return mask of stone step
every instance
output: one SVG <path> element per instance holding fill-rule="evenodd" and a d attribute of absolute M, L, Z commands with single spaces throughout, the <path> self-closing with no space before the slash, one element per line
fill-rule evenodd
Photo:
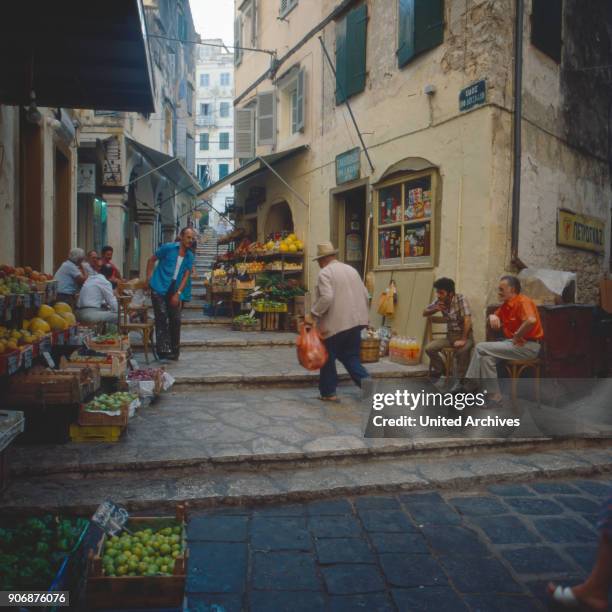
<path fill-rule="evenodd" d="M 612 470 L 612 453 L 596 448 L 565 449 L 550 446 L 528 451 L 524 449 L 496 448 L 491 452 L 473 452 L 462 455 L 459 463 L 456 456 L 360 457 L 344 463 L 297 466 L 275 466 L 267 462 L 249 469 L 232 468 L 229 464 L 183 468 L 158 466 L 157 470 L 112 471 L 84 476 L 61 474 L 24 477 L 12 480 L 0 502 L 0 511 L 7 514 L 49 512 L 70 512 L 91 514 L 103 500 L 110 499 L 132 511 L 173 512 L 178 502 L 188 502 L 190 509 L 259 503 L 298 502 L 339 496 L 400 491 L 451 490 L 462 491 L 469 487 L 479 487 L 490 484 L 530 482 L 534 480 L 610 474 Z"/>

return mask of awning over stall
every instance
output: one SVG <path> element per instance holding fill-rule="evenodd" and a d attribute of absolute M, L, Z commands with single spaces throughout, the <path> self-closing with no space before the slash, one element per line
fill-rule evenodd
<path fill-rule="evenodd" d="M 121 111 L 154 112 L 153 80 L 142 0 L 63 0 L 59 2 L 7 2 L 0 24 L 0 104 L 29 106 L 33 90 L 37 106 Z"/>
<path fill-rule="evenodd" d="M 258 174 L 269 170 L 269 166 L 273 166 L 294 156 L 308 149 L 308 145 L 303 145 L 291 149 L 263 156 L 256 157 L 238 169 L 198 193 L 198 198 L 203 199 L 210 196 L 228 184 L 233 186 Z"/>
<path fill-rule="evenodd" d="M 140 154 L 146 159 L 152 170 L 157 170 L 167 178 L 175 185 L 178 192 L 187 192 L 192 195 L 196 195 L 200 191 L 201 187 L 197 180 L 192 176 L 179 158 L 170 156 L 144 145 L 133 139 L 126 136 L 126 141 L 127 147 Z"/>

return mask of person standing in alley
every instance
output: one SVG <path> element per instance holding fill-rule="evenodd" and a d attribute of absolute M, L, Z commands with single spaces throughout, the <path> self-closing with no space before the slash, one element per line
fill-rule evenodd
<path fill-rule="evenodd" d="M 355 268 L 338 261 L 336 257 L 338 251 L 330 241 L 317 245 L 317 256 L 313 259 L 318 262 L 320 270 L 315 291 L 315 302 L 312 307 L 310 315 L 305 317 L 306 324 L 312 324 L 316 321 L 329 355 L 328 360 L 321 370 L 319 383 L 320 399 L 324 401 L 339 401 L 336 392 L 338 378 L 336 368 L 336 359 L 342 363 L 355 383 L 361 388 L 363 379 L 369 378 L 369 374 L 360 361 L 361 330 L 369 325 L 369 298 L 367 290 Z"/>
<path fill-rule="evenodd" d="M 147 265 L 147 283 L 151 290 L 151 296 L 155 317 L 157 351 L 159 359 L 167 359 L 178 360 L 180 351 L 180 336 L 181 318 L 180 297 L 187 283 L 194 261 L 194 255 L 191 247 L 194 240 L 194 231 L 190 228 L 185 228 L 180 232 L 179 241 L 164 244 L 158 248 L 154 255 L 149 258 Z"/>

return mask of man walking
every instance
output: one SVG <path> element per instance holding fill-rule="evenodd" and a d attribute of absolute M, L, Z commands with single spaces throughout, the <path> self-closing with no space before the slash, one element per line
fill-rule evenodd
<path fill-rule="evenodd" d="M 472 330 L 472 321 L 470 308 L 467 299 L 461 294 L 455 293 L 455 282 L 449 278 L 440 278 L 433 283 L 437 299 L 423 311 L 423 317 L 440 316 L 447 322 L 447 337 L 432 340 L 425 348 L 430 360 L 433 375 L 438 379 L 443 373 L 448 377 L 452 374 L 444 371 L 444 364 L 440 355 L 441 349 L 452 347 L 454 351 L 455 366 L 454 371 L 456 377 L 460 382 L 464 377 L 469 361 L 470 353 L 474 344 Z"/>
<path fill-rule="evenodd" d="M 57 300 L 68 303 L 73 309 L 75 306 L 75 297 L 81 287 L 87 278 L 87 274 L 83 268 L 83 262 L 85 258 L 85 253 L 83 249 L 79 248 L 71 249 L 67 260 L 63 262 L 56 272 L 54 278 L 57 282 Z"/>
<path fill-rule="evenodd" d="M 501 360 L 524 359 L 533 359 L 538 357 L 544 335 L 538 310 L 534 302 L 522 294 L 520 280 L 514 276 L 506 275 L 499 280 L 498 297 L 504 303 L 489 318 L 489 324 L 494 331 L 501 329 L 506 339 L 499 341 L 477 343 L 465 377 L 472 385 L 477 381 L 483 381 L 492 387 L 488 398 L 490 404 L 499 404 L 502 398 L 497 381 L 497 362 Z"/>
<path fill-rule="evenodd" d="M 180 232 L 179 241 L 163 244 L 148 261 L 147 268 L 147 282 L 151 290 L 151 298 L 155 315 L 156 337 L 157 352 L 159 359 L 167 359 L 178 360 L 180 351 L 180 334 L 181 318 L 180 297 L 185 287 L 193 266 L 194 255 L 191 249 L 195 234 L 191 228 L 185 228 Z M 156 262 L 155 272 L 153 271 Z"/>
<path fill-rule="evenodd" d="M 114 331 L 118 323 L 118 303 L 110 281 L 113 273 L 112 267 L 107 264 L 101 264 L 99 273 L 95 272 L 87 278 L 80 292 L 78 302 L 76 314 L 78 321 L 86 323 L 104 323 L 107 332 L 110 328 Z"/>
<path fill-rule="evenodd" d="M 338 401 L 336 391 L 338 379 L 335 363 L 337 359 L 342 363 L 355 383 L 361 387 L 363 379 L 369 378 L 369 374 L 360 361 L 361 328 L 367 327 L 369 320 L 369 298 L 367 290 L 355 268 L 338 261 L 336 257 L 338 250 L 329 242 L 317 245 L 317 256 L 313 259 L 319 263 L 320 270 L 315 291 L 315 302 L 311 309 L 311 315 L 305 318 L 306 323 L 312 323 L 316 320 L 329 356 L 328 360 L 321 370 L 319 383 L 320 399 L 324 401 Z"/>

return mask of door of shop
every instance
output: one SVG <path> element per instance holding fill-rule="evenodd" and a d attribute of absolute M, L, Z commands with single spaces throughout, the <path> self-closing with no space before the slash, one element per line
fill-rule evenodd
<path fill-rule="evenodd" d="M 72 219 L 71 218 L 71 171 L 69 157 L 65 152 L 56 147 L 55 152 L 55 178 L 54 217 L 53 221 L 54 235 L 54 248 L 53 252 L 54 270 L 58 269 L 62 262 L 66 260 L 71 246 Z"/>
<path fill-rule="evenodd" d="M 338 202 L 337 213 L 338 217 L 337 221 L 338 237 L 339 259 L 352 266 L 363 276 L 364 270 L 364 263 L 366 246 L 365 242 L 366 236 L 366 186 L 361 186 L 352 190 L 338 194 L 336 198 Z"/>

